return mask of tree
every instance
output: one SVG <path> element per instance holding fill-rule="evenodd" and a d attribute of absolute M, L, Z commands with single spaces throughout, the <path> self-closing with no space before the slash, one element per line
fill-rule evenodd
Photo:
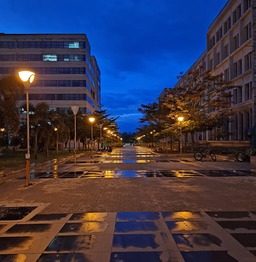
<path fill-rule="evenodd" d="M 23 93 L 24 89 L 24 86 L 16 76 L 10 75 L 0 79 L 0 127 L 5 129 L 7 133 L 12 133 L 14 134 L 18 132 L 19 128 L 19 114 L 17 108 L 17 103 L 19 96 Z"/>
<path fill-rule="evenodd" d="M 209 71 L 205 72 L 201 72 L 199 68 L 196 70 L 192 70 L 184 76 L 182 76 L 179 84 L 176 88 L 172 89 L 166 97 L 164 104 L 170 109 L 168 118 L 175 120 L 178 116 L 182 115 L 185 119 L 183 127 L 184 131 L 191 134 L 192 144 L 194 143 L 194 132 L 204 131 L 213 129 L 215 127 L 221 127 L 223 124 L 232 113 L 228 106 L 230 102 L 230 88 L 232 88 L 232 83 L 223 80 L 222 74 L 213 76 Z"/>

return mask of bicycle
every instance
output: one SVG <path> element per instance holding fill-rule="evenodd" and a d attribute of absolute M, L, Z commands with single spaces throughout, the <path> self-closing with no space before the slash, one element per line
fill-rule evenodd
<path fill-rule="evenodd" d="M 210 148 L 206 149 L 206 151 L 200 150 L 199 150 L 194 153 L 194 156 L 195 160 L 200 161 L 204 158 L 207 158 L 205 157 L 210 156 L 212 160 L 212 161 L 216 161 L 216 159 L 217 159 L 215 154 L 213 153 L 211 148 Z"/>
<path fill-rule="evenodd" d="M 252 155 L 256 155 L 256 148 L 249 148 L 249 149 L 242 151 L 237 152 L 235 156 L 237 161 L 240 162 L 250 161 L 250 156 Z"/>

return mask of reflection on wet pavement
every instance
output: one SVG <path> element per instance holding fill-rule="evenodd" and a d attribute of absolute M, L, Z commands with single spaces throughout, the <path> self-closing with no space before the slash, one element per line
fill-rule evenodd
<path fill-rule="evenodd" d="M 194 261 L 213 262 L 254 261 L 256 257 L 256 232 L 255 228 L 256 220 L 256 212 L 224 212 L 182 211 L 180 212 L 134 212 L 100 213 L 48 214 L 37 214 L 25 220 L 4 221 L 0 237 L 0 261 L 29 261 L 85 261 L 136 262 L 167 261 L 190 262 Z M 47 240 L 47 244 L 40 244 Z"/>
<path fill-rule="evenodd" d="M 230 255 L 229 255 L 227 251 L 191 251 L 193 252 L 182 251 L 181 253 L 185 261 L 198 262 L 204 261 L 207 262 L 240 262 L 234 258 Z"/>
<path fill-rule="evenodd" d="M 36 208 L 37 207 L 32 206 L 22 207 L 12 207 L 0 206 L 0 220 L 16 220 L 21 219 L 26 216 Z"/>
<path fill-rule="evenodd" d="M 31 179 L 35 179 L 58 178 L 116 178 L 128 178 L 147 177 L 151 178 L 156 177 L 171 177 L 180 178 L 197 177 L 201 177 L 205 176 L 210 177 L 232 177 L 237 176 L 235 177 L 246 176 L 255 176 L 256 174 L 254 171 L 246 170 L 186 170 L 116 170 L 94 171 L 89 171 L 85 170 L 83 171 L 75 171 L 57 172 L 53 173 L 49 172 L 40 172 L 31 174 Z"/>

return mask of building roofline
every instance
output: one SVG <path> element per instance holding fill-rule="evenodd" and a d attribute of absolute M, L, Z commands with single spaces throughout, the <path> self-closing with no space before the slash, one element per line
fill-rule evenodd
<path fill-rule="evenodd" d="M 228 2 L 224 5 L 220 11 L 216 16 L 208 27 L 208 32 L 211 28 L 217 21 L 229 5 L 231 5 L 231 2 L 234 0 L 228 0 Z"/>

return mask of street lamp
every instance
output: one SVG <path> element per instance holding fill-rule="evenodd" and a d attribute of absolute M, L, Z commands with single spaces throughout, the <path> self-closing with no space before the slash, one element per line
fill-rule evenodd
<path fill-rule="evenodd" d="M 91 154 L 93 151 L 93 124 L 95 120 L 95 117 L 89 117 L 89 121 L 91 124 Z"/>
<path fill-rule="evenodd" d="M 58 136 L 58 128 L 55 127 L 54 130 L 56 133 L 56 153 L 58 156 L 58 139 L 59 141 Z"/>
<path fill-rule="evenodd" d="M 178 116 L 178 120 L 180 125 L 180 159 L 182 159 L 182 122 L 184 119 L 184 117 L 180 116 L 179 118 Z"/>
<path fill-rule="evenodd" d="M 29 88 L 35 77 L 35 73 L 30 71 L 21 71 L 18 73 L 21 80 L 23 81 L 26 93 L 26 113 L 27 131 L 27 154 L 25 154 L 26 162 L 26 186 L 29 186 L 30 182 L 29 179 L 30 181 L 30 135 L 29 130 L 30 132 L 29 121 L 29 97 L 28 92 Z"/>
<path fill-rule="evenodd" d="M 76 116 L 78 112 L 79 108 L 78 106 L 72 106 L 71 108 L 74 115 L 74 155 L 75 159 L 74 160 L 74 164 L 76 164 L 76 132 L 77 134 L 76 129 Z"/>
<path fill-rule="evenodd" d="M 103 124 L 101 124 L 99 125 L 100 129 L 100 142 L 98 148 L 98 149 L 102 150 L 102 130 Z"/>

